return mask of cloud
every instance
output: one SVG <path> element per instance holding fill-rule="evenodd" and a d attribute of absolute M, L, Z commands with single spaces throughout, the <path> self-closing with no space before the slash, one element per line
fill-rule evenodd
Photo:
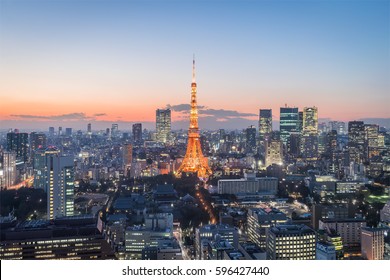
<path fill-rule="evenodd" d="M 237 118 L 242 118 L 255 117 L 258 115 L 251 113 L 246 113 L 233 110 L 215 109 L 209 108 L 205 106 L 198 106 L 199 113 L 199 117 L 212 117 L 216 118 L 220 121 L 227 121 L 228 119 Z M 190 104 L 184 104 L 172 105 L 168 104 L 167 107 L 176 112 L 183 113 L 189 113 L 190 109 Z"/>
<path fill-rule="evenodd" d="M 166 107 L 167 109 L 171 109 L 172 111 L 181 112 L 189 112 L 190 108 L 190 104 L 183 104 L 173 105 L 167 104 Z M 198 105 L 198 109 L 202 109 L 206 107 L 204 106 Z"/>
<path fill-rule="evenodd" d="M 204 114 L 209 116 L 213 116 L 219 118 L 241 118 L 257 116 L 256 114 L 251 113 L 247 113 L 239 112 L 234 110 L 214 109 L 206 108 L 208 109 L 203 109 L 198 111 L 202 114 Z"/>
<path fill-rule="evenodd" d="M 89 120 L 91 120 L 91 117 L 86 116 L 84 113 L 68 113 L 70 114 L 54 115 L 45 116 L 41 115 L 12 115 L 10 116 L 22 119 L 29 119 L 50 120 L 69 121 Z"/>
<path fill-rule="evenodd" d="M 104 113 L 97 113 L 92 116 L 98 117 L 101 116 L 105 116 L 108 114 Z"/>

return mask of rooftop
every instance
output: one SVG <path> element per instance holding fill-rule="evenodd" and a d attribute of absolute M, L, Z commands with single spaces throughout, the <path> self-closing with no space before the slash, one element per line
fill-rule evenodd
<path fill-rule="evenodd" d="M 276 234 L 276 235 L 281 234 L 294 234 L 311 233 L 315 234 L 315 231 L 307 226 L 302 224 L 298 224 L 300 225 L 277 225 L 270 228 L 270 231 Z"/>

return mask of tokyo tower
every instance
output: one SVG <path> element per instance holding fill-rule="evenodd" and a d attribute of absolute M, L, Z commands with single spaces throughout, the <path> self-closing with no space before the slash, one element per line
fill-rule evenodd
<path fill-rule="evenodd" d="M 191 102 L 190 119 L 190 123 L 188 133 L 188 139 L 187 148 L 185 156 L 181 165 L 177 171 L 177 176 L 181 176 L 182 173 L 197 173 L 197 177 L 205 179 L 208 178 L 212 173 L 210 168 L 208 165 L 207 158 L 204 157 L 202 152 L 199 132 L 198 121 L 197 98 L 196 100 L 197 90 L 197 85 L 195 79 L 195 59 L 193 59 L 192 79 L 191 88 Z"/>

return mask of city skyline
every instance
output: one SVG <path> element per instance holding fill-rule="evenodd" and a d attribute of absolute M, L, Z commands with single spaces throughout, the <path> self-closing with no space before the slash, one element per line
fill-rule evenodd
<path fill-rule="evenodd" d="M 1 102 L 0 123 L 1 129 L 16 128 L 44 129 L 56 125 L 86 129 L 87 123 L 92 123 L 93 129 L 101 129 L 117 122 L 130 130 L 132 123 L 143 123 L 148 130 L 154 126 L 155 109 L 170 108 L 172 112 L 172 129 L 183 129 L 188 127 L 189 61 L 193 51 L 197 57 L 199 89 L 199 121 L 202 129 L 227 128 L 244 128 L 252 124 L 257 127 L 259 108 L 272 108 L 274 123 L 279 119 L 279 108 L 286 105 L 300 108 L 317 106 L 319 119 L 347 121 L 374 118 L 389 123 L 390 117 L 387 107 L 389 87 L 389 2 L 383 1 L 339 2 L 294 1 L 288 2 L 262 1 L 258 3 L 227 1 L 207 3 L 193 1 L 160 3 L 152 1 L 147 3 L 116 1 L 83 1 L 78 3 L 61 1 L 2 1 L 0 8 L 2 12 L 0 44 L 4 55 L 0 57 L 0 94 Z"/>
<path fill-rule="evenodd" d="M 122 275 L 160 275 L 159 268 L 131 268 L 131 260 L 159 260 L 165 270 L 168 260 L 224 260 L 215 269 L 215 276 L 267 276 L 271 269 L 267 266 L 230 265 L 232 260 L 259 260 L 390 260 L 390 64 L 390 0 L 333 1 L 313 0 L 216 0 L 212 1 L 190 0 L 149 1 L 135 0 L 0 0 L 0 260 L 118 260 L 127 262 L 127 269 L 122 267 Z M 213 275 L 213 264 L 205 269 L 193 266 L 180 276 Z M 190 74 L 190 57 L 192 57 L 192 80 Z M 172 269 L 165 274 L 174 277 Z"/>

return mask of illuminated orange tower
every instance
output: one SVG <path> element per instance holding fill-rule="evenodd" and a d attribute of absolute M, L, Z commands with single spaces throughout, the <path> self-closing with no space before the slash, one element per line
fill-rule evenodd
<path fill-rule="evenodd" d="M 180 177 L 183 172 L 197 173 L 198 178 L 206 178 L 210 176 L 212 172 L 208 164 L 207 159 L 203 155 L 201 148 L 200 137 L 199 132 L 198 121 L 197 98 L 196 100 L 197 90 L 197 85 L 195 79 L 195 59 L 193 59 L 192 81 L 191 88 L 191 101 L 190 120 L 190 124 L 188 132 L 188 139 L 187 148 L 185 156 L 181 165 L 177 171 L 177 176 Z"/>

